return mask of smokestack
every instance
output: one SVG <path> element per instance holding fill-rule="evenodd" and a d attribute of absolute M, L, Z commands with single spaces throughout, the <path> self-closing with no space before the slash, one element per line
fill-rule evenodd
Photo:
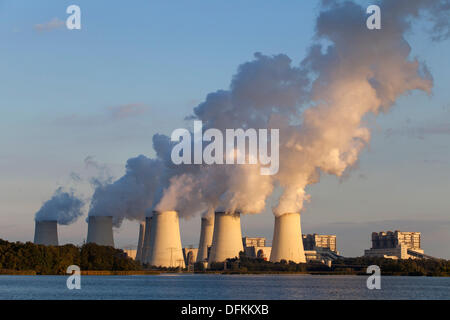
<path fill-rule="evenodd" d="M 287 213 L 276 217 L 275 216 L 274 236 L 273 234 L 272 248 L 270 258 L 270 262 L 278 262 L 282 260 L 291 261 L 298 263 L 305 263 L 306 260 L 303 246 L 300 219 L 300 213 Z"/>
<path fill-rule="evenodd" d="M 150 248 L 151 235 L 150 230 L 151 232 L 151 227 L 152 217 L 146 217 L 145 220 L 144 235 L 143 239 L 142 252 L 142 257 L 141 262 L 143 263 L 147 263 L 149 262 L 150 254 Z"/>
<path fill-rule="evenodd" d="M 148 263 L 153 266 L 168 267 L 185 267 L 184 259 L 182 249 L 179 224 L 179 217 L 177 211 L 154 211 L 151 223 L 150 239 L 150 257 Z"/>
<path fill-rule="evenodd" d="M 208 262 L 220 262 L 224 261 L 228 258 L 232 258 L 239 257 L 239 252 L 244 250 L 243 248 L 240 219 L 240 213 L 236 212 L 235 213 L 215 212 L 214 229 L 212 245 Z"/>
<path fill-rule="evenodd" d="M 141 262 L 142 260 L 143 243 L 144 239 L 145 229 L 145 222 L 143 221 L 141 221 L 139 225 L 139 230 L 138 243 L 136 256 L 135 260 Z"/>
<path fill-rule="evenodd" d="M 214 215 L 209 216 L 211 217 L 202 217 L 201 222 L 201 231 L 197 257 L 196 262 L 202 262 L 207 260 L 208 258 L 207 253 L 208 255 L 208 249 L 212 244 L 213 235 L 214 227 Z"/>
<path fill-rule="evenodd" d="M 48 245 L 58 246 L 57 222 L 55 219 L 50 221 L 35 221 L 35 231 L 34 242 L 35 244 Z"/>
<path fill-rule="evenodd" d="M 112 222 L 112 216 L 88 216 L 88 228 L 87 243 L 94 243 L 105 246 L 110 246 L 114 247 L 114 243 L 112 227 L 113 223 Z"/>

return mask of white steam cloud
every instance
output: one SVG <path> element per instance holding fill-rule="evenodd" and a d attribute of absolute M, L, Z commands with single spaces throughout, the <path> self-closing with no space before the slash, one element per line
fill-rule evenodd
<path fill-rule="evenodd" d="M 448 0 L 411 0 L 379 1 L 382 12 L 382 30 L 367 30 L 365 23 L 367 16 L 365 8 L 350 1 L 325 0 L 322 4 L 316 23 L 315 39 L 303 61 L 294 67 L 290 58 L 284 54 L 269 56 L 257 53 L 254 60 L 241 65 L 231 82 L 229 90 L 222 90 L 211 93 L 194 110 L 188 120 L 202 120 L 205 130 L 212 128 L 223 130 L 229 128 L 280 129 L 280 166 L 278 174 L 271 176 L 260 175 L 259 165 L 173 165 L 170 156 L 173 144 L 166 135 L 154 135 L 153 144 L 158 158 L 149 159 L 142 156 L 128 160 L 126 176 L 111 184 L 99 186 L 94 194 L 89 215 L 112 215 L 120 222 L 122 218 L 139 219 L 154 208 L 158 210 L 178 210 L 181 216 L 186 217 L 218 209 L 228 211 L 238 210 L 244 213 L 259 213 L 265 208 L 267 198 L 277 186 L 282 189 L 282 194 L 273 210 L 276 215 L 291 212 L 300 212 L 309 196 L 306 190 L 307 186 L 318 182 L 322 173 L 340 177 L 357 162 L 361 151 L 369 144 L 371 133 L 362 120 L 368 114 L 377 114 L 388 111 L 399 97 L 417 89 L 430 95 L 433 84 L 432 78 L 424 63 L 410 57 L 411 49 L 404 36 L 410 32 L 414 21 L 428 21 L 432 41 L 448 39 L 450 7 Z"/>
<path fill-rule="evenodd" d="M 79 217 L 83 215 L 83 210 L 84 203 L 81 199 L 74 195 L 74 191 L 65 192 L 61 186 L 55 192 L 51 199 L 45 202 L 40 209 L 35 215 L 35 221 L 57 221 L 58 224 L 63 225 L 67 225 L 71 224 L 76 221 Z"/>

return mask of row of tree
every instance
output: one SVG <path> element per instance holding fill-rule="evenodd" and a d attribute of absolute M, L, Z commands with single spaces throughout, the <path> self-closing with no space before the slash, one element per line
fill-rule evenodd
<path fill-rule="evenodd" d="M 13 270 L 33 270 L 38 274 L 42 275 L 59 274 L 66 274 L 67 267 L 71 265 L 77 265 L 83 270 L 103 270 L 118 271 L 141 270 L 140 264 L 127 256 L 122 250 L 106 246 L 101 246 L 91 243 L 78 247 L 70 244 L 61 246 L 51 246 L 37 245 L 30 242 L 25 243 L 17 242 L 10 242 L 0 239 L 0 269 Z"/>
<path fill-rule="evenodd" d="M 329 266 L 319 262 L 297 263 L 290 261 L 270 262 L 260 258 L 248 258 L 242 252 L 239 259 L 227 259 L 227 261 L 219 263 L 211 263 L 208 270 L 215 271 L 221 271 L 241 273 L 268 272 L 272 273 L 285 272 L 329 273 L 344 274 L 366 274 L 367 267 L 371 265 L 376 265 L 380 267 L 382 274 L 387 275 L 431 276 L 450 276 L 450 260 L 419 259 L 397 260 L 381 258 L 371 258 L 365 257 L 349 258 L 345 258 L 334 261 L 331 266 Z M 195 272 L 202 272 L 206 271 L 203 264 L 197 263 L 194 267 Z"/>

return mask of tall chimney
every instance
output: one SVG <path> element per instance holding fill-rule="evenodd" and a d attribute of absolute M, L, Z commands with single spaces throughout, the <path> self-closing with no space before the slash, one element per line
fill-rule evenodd
<path fill-rule="evenodd" d="M 275 222 L 271 253 L 270 258 L 270 262 L 278 262 L 285 259 L 287 262 L 292 261 L 296 263 L 305 263 L 306 261 L 303 245 L 302 238 L 300 218 L 300 213 L 287 213 L 275 217 Z"/>
<path fill-rule="evenodd" d="M 142 261 L 142 253 L 143 245 L 145 230 L 145 222 L 143 221 L 142 220 L 139 224 L 139 232 L 137 249 L 135 261 Z"/>
<path fill-rule="evenodd" d="M 179 224 L 179 217 L 177 211 L 154 211 L 151 224 L 150 239 L 150 254 L 148 263 L 153 266 L 162 267 L 185 267 L 184 259 L 182 249 Z"/>
<path fill-rule="evenodd" d="M 240 219 L 240 213 L 236 212 L 235 213 L 215 212 L 214 227 L 212 246 L 210 250 L 210 255 L 208 261 L 209 263 L 214 262 L 222 262 L 229 258 L 239 257 L 239 252 L 244 250 L 243 248 Z"/>
<path fill-rule="evenodd" d="M 58 246 L 57 222 L 55 219 L 50 221 L 35 221 L 35 229 L 34 242 L 35 244 L 48 245 Z"/>
<path fill-rule="evenodd" d="M 152 217 L 146 217 L 145 220 L 144 235 L 142 249 L 142 255 L 141 262 L 143 263 L 147 263 L 149 262 L 150 254 L 151 229 Z"/>
<path fill-rule="evenodd" d="M 201 222 L 201 230 L 197 257 L 196 262 L 200 262 L 207 261 L 208 257 L 208 249 L 212 244 L 213 235 L 214 227 L 214 215 L 209 216 L 211 217 L 202 217 Z"/>
<path fill-rule="evenodd" d="M 112 227 L 112 216 L 88 216 L 88 228 L 87 243 L 94 243 L 105 246 L 110 246 L 114 247 L 114 243 Z"/>

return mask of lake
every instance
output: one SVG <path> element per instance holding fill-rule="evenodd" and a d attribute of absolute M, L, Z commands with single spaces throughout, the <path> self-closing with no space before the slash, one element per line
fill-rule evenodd
<path fill-rule="evenodd" d="M 0 276 L 0 299 L 132 299 L 215 299 L 260 300 L 291 299 L 295 300 L 308 299 L 450 299 L 450 278 L 430 277 L 403 277 L 381 276 L 381 290 L 368 290 L 366 284 L 367 276 L 305 275 L 230 275 L 208 274 L 162 274 L 160 275 L 128 276 L 81 276 L 81 290 L 68 290 L 66 284 L 67 276 Z"/>

